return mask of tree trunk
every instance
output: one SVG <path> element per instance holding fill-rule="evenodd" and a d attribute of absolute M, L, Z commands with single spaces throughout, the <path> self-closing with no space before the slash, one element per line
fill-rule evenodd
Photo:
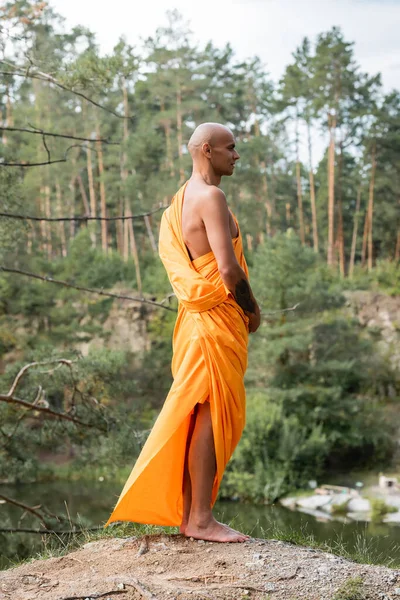
<path fill-rule="evenodd" d="M 397 232 L 397 236 L 395 252 L 394 257 L 396 261 L 400 259 L 400 228 Z"/>
<path fill-rule="evenodd" d="M 47 255 L 49 260 L 51 260 L 53 256 L 52 234 L 51 229 L 51 222 L 47 221 L 45 223 L 45 227 L 47 243 Z M 47 219 L 51 218 L 51 190 L 49 185 L 44 186 L 45 198 L 45 215 Z"/>
<path fill-rule="evenodd" d="M 369 227 L 368 223 L 369 215 L 369 211 L 368 206 L 365 215 L 364 227 L 362 243 L 361 262 L 361 266 L 364 267 L 365 265 L 366 260 L 367 244 L 368 233 Z"/>
<path fill-rule="evenodd" d="M 353 277 L 353 273 L 354 269 L 356 248 L 357 240 L 358 224 L 359 214 L 361 199 L 361 184 L 358 188 L 357 193 L 356 207 L 354 217 L 354 222 L 352 238 L 351 253 L 350 257 L 349 270 L 348 275 L 350 279 Z"/>
<path fill-rule="evenodd" d="M 75 236 L 76 228 L 77 224 L 75 220 L 71 220 L 75 215 L 75 183 L 78 177 L 72 176 L 69 184 L 70 196 L 71 200 L 70 207 L 70 215 L 71 219 L 69 227 L 69 241 L 73 240 Z M 67 248 L 68 250 L 68 243 Z"/>
<path fill-rule="evenodd" d="M 123 78 L 122 83 L 124 110 L 124 131 L 123 135 L 124 145 L 124 150 L 121 159 L 121 176 L 123 184 L 123 188 L 125 212 L 125 216 L 130 217 L 132 216 L 130 202 L 126 188 L 126 180 L 128 176 L 126 145 L 129 134 L 128 125 L 129 107 L 127 86 L 125 77 Z M 129 248 L 134 259 L 136 278 L 139 295 L 142 296 L 142 285 L 140 269 L 140 265 L 135 235 L 133 225 L 133 219 L 129 218 L 124 220 L 123 253 L 124 260 L 127 261 L 129 256 Z"/>
<path fill-rule="evenodd" d="M 330 141 L 328 155 L 328 238 L 327 261 L 328 265 L 332 266 L 334 262 L 334 177 L 335 155 L 335 139 L 336 117 L 329 114 L 329 127 Z"/>
<path fill-rule="evenodd" d="M 368 217 L 368 270 L 370 271 L 373 266 L 373 240 L 372 236 L 373 226 L 373 213 L 374 191 L 375 180 L 376 164 L 376 144 L 374 144 L 372 150 L 372 159 L 371 176 L 369 190 Z"/>
<path fill-rule="evenodd" d="M 312 217 L 313 248 L 316 253 L 320 252 L 319 251 L 319 246 L 317 224 L 316 199 L 315 201 L 315 188 L 313 168 L 312 157 L 312 145 L 311 138 L 310 121 L 307 119 L 308 140 L 309 168 L 310 197 Z"/>
<path fill-rule="evenodd" d="M 177 133 L 178 153 L 179 161 L 180 185 L 183 185 L 185 176 L 182 161 L 182 146 L 183 142 L 182 133 L 182 102 L 181 89 L 179 80 L 177 80 L 176 105 L 177 103 Z"/>
<path fill-rule="evenodd" d="M 153 232 L 151 226 L 150 222 L 149 217 L 148 215 L 145 215 L 144 219 L 150 243 L 154 253 L 157 254 L 157 247 Z"/>
<path fill-rule="evenodd" d="M 337 246 L 339 254 L 339 266 L 341 278 L 345 276 L 345 266 L 344 243 L 343 221 L 342 200 L 342 168 L 343 164 L 342 143 L 341 139 L 339 146 L 338 171 L 338 190 L 337 194 L 338 202 L 337 206 L 338 214 Z"/>
<path fill-rule="evenodd" d="M 64 222 L 60 221 L 58 224 L 60 240 L 61 249 L 61 253 L 63 257 L 67 257 L 67 248 L 65 231 Z M 56 190 L 56 199 L 57 213 L 60 218 L 62 215 L 62 196 L 61 187 L 57 179 L 55 184 Z"/>
<path fill-rule="evenodd" d="M 305 243 L 304 220 L 303 210 L 302 195 L 301 172 L 301 167 L 299 157 L 299 143 L 298 126 L 299 118 L 297 114 L 296 119 L 296 171 L 297 193 L 298 206 L 299 224 L 299 229 L 301 242 L 304 247 Z"/>
<path fill-rule="evenodd" d="M 96 198 L 94 185 L 92 165 L 92 152 L 90 144 L 88 144 L 87 149 L 87 163 L 88 183 L 89 187 L 90 209 L 90 217 L 97 217 L 96 210 Z M 90 236 L 92 243 L 92 247 L 96 247 L 97 243 L 97 228 L 96 221 L 91 221 L 89 225 Z"/>
<path fill-rule="evenodd" d="M 91 212 L 89 203 L 85 188 L 80 174 L 78 174 L 76 178 L 77 179 L 81 195 L 85 213 L 85 215 L 90 216 Z"/>
<path fill-rule="evenodd" d="M 266 223 L 266 232 L 269 238 L 271 235 L 271 231 L 272 209 L 271 203 L 269 197 L 269 190 L 267 174 L 266 162 L 258 157 L 258 168 L 262 175 L 262 192 L 264 200 L 266 211 L 267 216 Z M 258 139 L 261 137 L 261 133 L 259 121 L 257 118 L 255 121 L 255 135 Z M 257 106 L 253 105 L 253 114 L 256 114 L 256 107 Z"/>
<path fill-rule="evenodd" d="M 175 177 L 175 172 L 174 168 L 172 148 L 171 139 L 171 128 L 169 119 L 163 119 L 163 124 L 166 142 L 166 165 L 169 170 L 171 177 Z M 165 105 L 162 99 L 160 108 L 162 114 L 165 110 Z"/>
<path fill-rule="evenodd" d="M 247 247 L 250 252 L 252 251 L 253 247 L 253 236 L 249 235 L 251 234 L 246 234 Z"/>
<path fill-rule="evenodd" d="M 106 196 L 104 178 L 104 167 L 103 158 L 102 143 L 98 141 L 101 137 L 99 123 L 97 123 L 96 126 L 97 139 L 96 143 L 98 162 L 99 175 L 100 187 L 100 210 L 102 219 L 107 218 L 106 203 Z M 106 255 L 108 251 L 108 242 L 107 221 L 105 220 L 101 220 L 101 230 L 102 250 Z"/>
<path fill-rule="evenodd" d="M 7 98 L 6 102 L 5 127 L 12 127 L 13 125 L 12 105 L 10 95 L 9 87 L 7 84 L 6 91 L 6 98 Z M 2 138 L 2 142 L 4 146 L 7 145 L 8 141 L 7 133 L 4 129 L 3 131 Z"/>
<path fill-rule="evenodd" d="M 291 217 L 291 210 L 290 203 L 286 203 L 286 221 L 288 226 L 290 225 Z"/>

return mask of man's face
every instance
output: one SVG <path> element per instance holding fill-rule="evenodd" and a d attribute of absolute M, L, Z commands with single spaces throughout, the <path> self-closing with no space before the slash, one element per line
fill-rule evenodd
<path fill-rule="evenodd" d="M 215 140 L 209 145 L 209 151 L 208 155 L 216 175 L 221 176 L 229 176 L 233 174 L 236 161 L 239 160 L 240 156 L 235 148 L 235 139 L 230 131 L 219 133 Z"/>

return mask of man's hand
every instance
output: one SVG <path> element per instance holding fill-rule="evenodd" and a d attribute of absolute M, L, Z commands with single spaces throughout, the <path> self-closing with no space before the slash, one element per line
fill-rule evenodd
<path fill-rule="evenodd" d="M 231 292 L 237 302 L 249 319 L 249 332 L 254 333 L 260 325 L 260 310 L 252 292 L 249 282 L 244 271 L 239 264 L 236 257 L 231 236 L 229 221 L 229 211 L 225 196 L 221 189 L 210 185 L 202 200 L 201 207 L 201 215 L 206 231 L 209 243 L 217 262 L 222 281 Z"/>

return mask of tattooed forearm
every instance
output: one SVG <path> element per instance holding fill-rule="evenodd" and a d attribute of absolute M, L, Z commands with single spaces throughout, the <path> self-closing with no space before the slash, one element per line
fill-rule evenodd
<path fill-rule="evenodd" d="M 236 301 L 245 312 L 256 313 L 256 306 L 254 301 L 251 296 L 249 284 L 245 279 L 241 279 L 235 286 L 235 293 L 234 293 Z"/>

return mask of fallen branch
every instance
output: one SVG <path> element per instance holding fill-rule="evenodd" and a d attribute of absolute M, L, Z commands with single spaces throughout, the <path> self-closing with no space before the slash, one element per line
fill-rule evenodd
<path fill-rule="evenodd" d="M 276 579 L 276 581 L 287 580 L 289 580 L 295 578 L 297 574 L 300 569 L 300 566 L 297 566 L 294 572 L 286 576 L 281 576 Z"/>
<path fill-rule="evenodd" d="M 71 596 L 62 598 L 59 600 L 90 600 L 99 598 L 110 595 L 111 594 L 120 594 L 127 593 L 127 590 L 112 590 L 107 592 L 101 593 L 88 593 L 84 595 L 80 596 Z"/>
<path fill-rule="evenodd" d="M 124 583 L 124 585 L 127 585 L 133 587 L 138 591 L 141 595 L 149 600 L 157 600 L 159 599 L 139 581 L 131 577 L 129 583 Z"/>
<path fill-rule="evenodd" d="M 54 279 L 50 277 L 46 277 L 17 269 L 8 268 L 0 265 L 0 270 L 7 272 L 19 274 L 44 281 L 62 285 L 66 287 L 100 295 L 120 299 L 125 299 L 137 302 L 149 304 L 158 307 L 174 312 L 178 312 L 176 310 L 157 302 L 141 298 L 115 294 L 101 290 L 79 286 L 63 281 Z"/>
<path fill-rule="evenodd" d="M 46 535 L 54 535 L 67 534 L 69 535 L 82 533 L 99 531 L 104 529 L 101 525 L 100 527 L 86 528 L 82 530 L 77 529 L 67 530 L 61 530 L 49 529 L 43 530 L 24 528 L 0 528 L 0 533 L 24 533 Z"/>

